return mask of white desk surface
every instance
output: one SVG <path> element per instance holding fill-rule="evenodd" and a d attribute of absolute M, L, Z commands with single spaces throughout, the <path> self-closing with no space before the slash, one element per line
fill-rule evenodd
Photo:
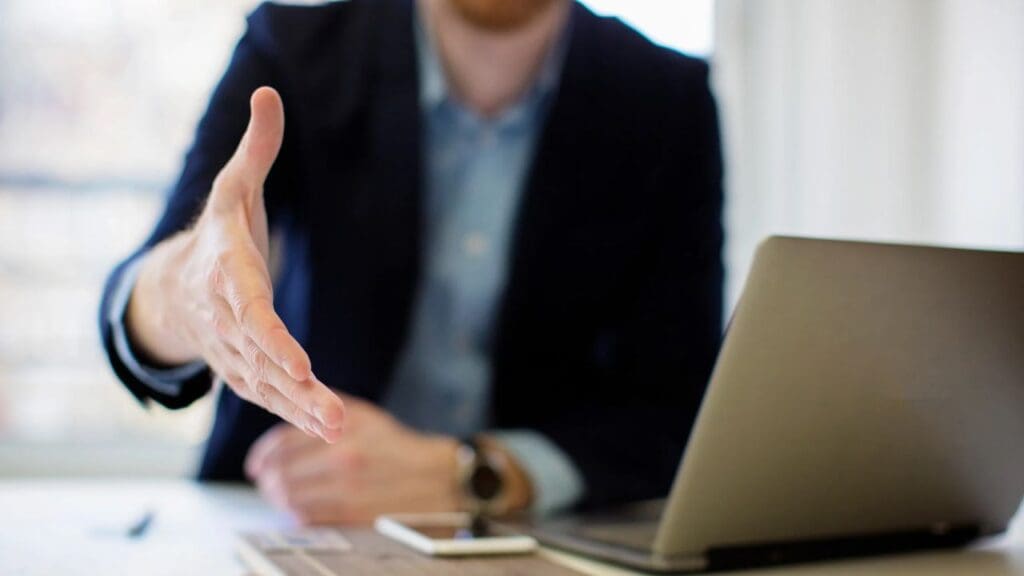
<path fill-rule="evenodd" d="M 191 574 L 241 575 L 247 573 L 233 553 L 235 532 L 290 527 L 289 519 L 267 507 L 252 490 L 246 488 L 202 485 L 186 481 L 41 480 L 0 480 L 0 574 L 25 575 L 122 574 L 172 575 Z M 742 572 L 749 575 L 790 574 L 805 576 L 846 575 L 1024 575 L 1024 527 L 1019 523 L 1007 536 L 970 550 L 933 553 L 797 566 Z M 620 576 L 632 573 L 545 550 L 547 556 L 593 576 Z M 156 512 L 153 522 L 145 536 L 132 541 L 123 534 L 147 509 Z"/>

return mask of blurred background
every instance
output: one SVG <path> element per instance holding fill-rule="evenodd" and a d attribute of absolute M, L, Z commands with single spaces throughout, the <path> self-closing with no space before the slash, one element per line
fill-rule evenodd
<path fill-rule="evenodd" d="M 223 70 L 254 0 L 0 0 L 0 475 L 180 475 L 190 473 L 209 424 L 210 399 L 173 414 L 156 407 L 143 410 L 115 380 L 102 357 L 94 319 L 102 281 L 111 267 L 141 241 L 154 221 L 212 87 Z M 730 308 L 735 301 L 757 242 L 770 232 L 1024 249 L 1024 0 L 586 0 L 592 10 L 621 17 L 660 44 L 711 59 L 722 118 L 727 159 L 727 263 Z"/>

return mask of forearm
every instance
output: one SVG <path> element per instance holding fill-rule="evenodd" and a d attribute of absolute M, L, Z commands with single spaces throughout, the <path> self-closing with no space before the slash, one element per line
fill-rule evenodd
<path fill-rule="evenodd" d="M 163 241 L 141 257 L 138 275 L 126 309 L 125 326 L 130 339 L 137 350 L 156 363 L 169 366 L 182 365 L 199 360 L 199 355 L 182 335 L 182 328 L 175 320 L 167 299 L 174 297 L 170 288 L 175 276 L 174 272 L 183 266 L 182 257 L 184 245 L 191 241 L 189 233 L 181 233 Z"/>

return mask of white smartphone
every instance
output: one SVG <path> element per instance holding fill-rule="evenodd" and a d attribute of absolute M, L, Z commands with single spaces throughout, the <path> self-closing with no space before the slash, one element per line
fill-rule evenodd
<path fill-rule="evenodd" d="M 425 554 L 439 556 L 459 556 L 518 554 L 533 552 L 538 546 L 537 541 L 530 536 L 517 533 L 488 521 L 474 518 L 466 513 L 442 513 L 438 514 L 415 514 L 380 516 L 375 523 L 375 529 L 380 533 Z"/>

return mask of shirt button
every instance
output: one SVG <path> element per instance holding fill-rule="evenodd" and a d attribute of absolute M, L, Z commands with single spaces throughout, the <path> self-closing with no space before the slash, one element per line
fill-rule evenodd
<path fill-rule="evenodd" d="M 488 238 L 482 233 L 478 232 L 472 232 L 465 235 L 463 239 L 463 249 L 466 255 L 476 258 L 482 256 L 487 250 L 489 246 Z"/>

